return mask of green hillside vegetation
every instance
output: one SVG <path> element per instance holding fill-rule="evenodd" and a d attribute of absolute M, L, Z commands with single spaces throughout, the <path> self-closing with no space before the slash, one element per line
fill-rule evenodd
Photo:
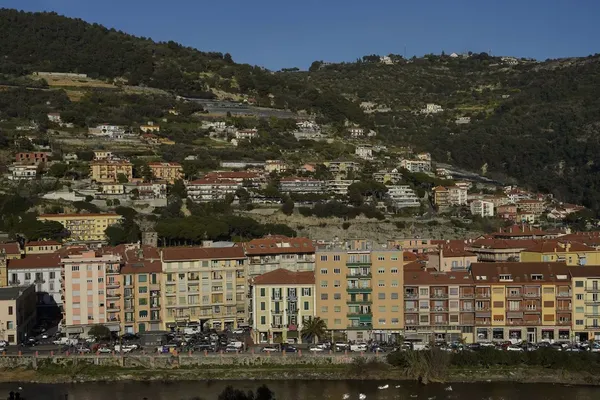
<path fill-rule="evenodd" d="M 485 53 L 456 57 L 433 55 L 407 60 L 394 55 L 395 65 L 385 65 L 378 62 L 378 56 L 366 56 L 355 62 L 329 65 L 317 61 L 305 72 L 293 70 L 272 72 L 259 67 L 235 63 L 229 54 L 201 52 L 172 42 L 160 43 L 51 13 L 27 13 L 3 9 L 0 13 L 0 84 L 43 87 L 43 82 L 30 80 L 33 71 L 81 72 L 107 81 L 160 88 L 172 94 L 210 98 L 216 92 L 256 99 L 258 105 L 315 113 L 318 122 L 330 124 L 338 135 L 342 135 L 344 123 L 348 120 L 378 131 L 376 140 L 392 148 L 410 145 L 417 150 L 431 152 L 435 160 L 486 173 L 492 177 L 517 182 L 532 189 L 552 193 L 561 201 L 576 202 L 600 212 L 600 99 L 596 93 L 600 83 L 600 56 L 539 62 L 518 59 L 518 65 L 510 65 Z M 28 90 L 12 88 L 0 91 L 0 118 L 44 120 L 44 112 L 55 110 L 64 113 L 66 120 L 81 126 L 109 119 L 124 124 L 169 117 L 168 128 L 179 145 L 165 151 L 165 158 L 178 160 L 194 146 L 202 146 L 203 162 L 198 168 L 209 168 L 223 159 L 291 157 L 294 162 L 321 160 L 347 155 L 352 147 L 341 143 L 329 145 L 299 142 L 285 132 L 285 124 L 277 126 L 273 121 L 258 121 L 260 139 L 233 149 L 207 145 L 202 133 L 192 127 L 191 112 L 175 118 L 168 115 L 168 109 L 179 105 L 171 96 L 128 95 L 105 89 L 90 90 L 78 101 L 72 101 L 60 90 Z M 427 103 L 436 103 L 444 108 L 444 112 L 428 116 L 418 113 Z M 386 110 L 382 112 L 363 112 L 359 106 L 365 101 Z M 472 118 L 470 124 L 456 125 L 455 119 L 464 116 Z"/>

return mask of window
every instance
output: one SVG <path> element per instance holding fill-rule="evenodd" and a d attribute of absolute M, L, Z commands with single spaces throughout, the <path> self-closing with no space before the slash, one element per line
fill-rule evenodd
<path fill-rule="evenodd" d="M 392 318 L 391 320 L 391 324 L 394 325 L 400 324 L 399 323 L 399 319 L 397 318 Z"/>
<path fill-rule="evenodd" d="M 31 273 L 27 272 L 25 274 L 25 280 L 30 280 L 31 278 Z"/>
<path fill-rule="evenodd" d="M 140 298 L 139 300 L 139 304 L 140 306 L 144 306 L 148 304 L 148 300 L 145 298 Z"/>
<path fill-rule="evenodd" d="M 334 306 L 334 312 L 337 313 L 341 312 L 341 306 Z"/>
<path fill-rule="evenodd" d="M 378 283 L 378 287 L 385 287 L 385 281 L 381 280 L 379 280 Z"/>
<path fill-rule="evenodd" d="M 383 268 L 379 268 L 378 270 L 378 274 L 383 274 L 385 273 L 385 269 Z"/>
<path fill-rule="evenodd" d="M 321 309 L 321 313 L 327 313 L 328 311 L 328 306 L 322 306 Z"/>
<path fill-rule="evenodd" d="M 584 321 L 582 320 L 577 320 L 575 321 L 576 325 L 584 325 Z"/>
<path fill-rule="evenodd" d="M 321 270 L 320 268 L 320 272 L 323 276 L 324 275 L 328 274 L 328 270 L 326 268 L 322 268 Z"/>
<path fill-rule="evenodd" d="M 261 288 L 260 291 L 260 295 L 261 297 L 265 297 L 266 295 L 266 288 Z"/>
<path fill-rule="evenodd" d="M 341 287 L 341 281 L 339 280 L 335 280 L 334 283 L 334 287 Z"/>
<path fill-rule="evenodd" d="M 327 261 L 327 256 L 325 255 L 321 255 L 320 258 L 321 261 Z"/>
<path fill-rule="evenodd" d="M 499 276 L 499 280 L 502 281 L 510 281 L 512 280 L 512 276 L 509 274 L 500 274 Z"/>
<path fill-rule="evenodd" d="M 340 255 L 334 255 L 334 258 L 333 256 L 334 261 L 340 261 L 341 259 Z"/>
<path fill-rule="evenodd" d="M 341 319 L 334 319 L 334 325 L 341 325 Z"/>
<path fill-rule="evenodd" d="M 554 287 L 544 287 L 543 292 L 545 294 L 554 294 Z"/>
<path fill-rule="evenodd" d="M 333 274 L 339 274 L 341 273 L 341 269 L 339 268 L 334 268 L 333 272 L 335 273 Z"/>
<path fill-rule="evenodd" d="M 576 287 L 584 287 L 584 281 L 576 281 L 575 284 Z"/>
<path fill-rule="evenodd" d="M 14 325 L 13 321 L 7 321 L 6 324 L 7 329 L 10 330 L 14 329 Z"/>
<path fill-rule="evenodd" d="M 576 307 L 575 310 L 576 313 L 583 313 L 584 311 L 584 307 Z"/>
<path fill-rule="evenodd" d="M 151 284 L 155 284 L 159 283 L 157 281 L 157 274 L 151 274 Z"/>
<path fill-rule="evenodd" d="M 266 318 L 265 316 L 261 316 L 260 319 L 262 325 L 265 325 L 266 323 Z"/>
<path fill-rule="evenodd" d="M 397 268 L 393 268 L 389 271 L 393 274 L 397 274 L 398 273 L 398 269 Z"/>
<path fill-rule="evenodd" d="M 504 320 L 504 315 L 494 315 L 493 317 L 493 321 L 496 322 L 503 322 Z"/>
<path fill-rule="evenodd" d="M 262 302 L 261 301 L 260 306 L 261 311 L 262 311 L 266 310 L 266 303 L 264 302 Z"/>
<path fill-rule="evenodd" d="M 378 321 L 379 324 L 385 325 L 386 323 L 386 319 L 382 318 L 379 318 Z"/>
<path fill-rule="evenodd" d="M 429 316 L 427 315 L 420 315 L 419 318 L 420 323 L 428 323 L 429 321 Z"/>
<path fill-rule="evenodd" d="M 398 281 L 396 280 L 392 280 L 391 285 L 391 287 L 398 287 Z"/>
<path fill-rule="evenodd" d="M 429 289 L 427 288 L 420 288 L 420 291 L 419 292 L 421 296 L 428 296 L 429 292 Z"/>
<path fill-rule="evenodd" d="M 303 288 L 302 291 L 302 295 L 305 296 L 311 296 L 311 288 Z"/>
<path fill-rule="evenodd" d="M 103 277 L 99 277 L 101 278 L 98 278 L 98 283 L 103 283 L 104 282 L 104 278 Z"/>
<path fill-rule="evenodd" d="M 146 286 L 140 286 L 138 289 L 138 293 L 142 294 L 147 293 L 148 289 Z"/>
<path fill-rule="evenodd" d="M 385 300 L 385 293 L 378 293 L 378 299 L 381 300 Z"/>
<path fill-rule="evenodd" d="M 378 312 L 386 312 L 386 307 L 384 306 L 378 306 Z"/>
<path fill-rule="evenodd" d="M 459 294 L 459 290 L 458 287 L 450 287 L 449 290 L 449 295 L 453 296 L 457 296 Z"/>
<path fill-rule="evenodd" d="M 504 307 L 504 302 L 502 301 L 494 301 L 493 303 L 493 307 L 496 308 L 500 308 Z"/>
<path fill-rule="evenodd" d="M 395 305 L 391 306 L 391 312 L 399 312 L 399 307 L 400 306 Z"/>
<path fill-rule="evenodd" d="M 13 315 L 13 306 L 9 306 L 8 309 L 8 313 L 9 315 Z"/>
<path fill-rule="evenodd" d="M 144 310 L 140 310 L 142 311 L 139 311 L 139 317 L 142 318 L 147 318 L 148 316 L 148 311 Z"/>
<path fill-rule="evenodd" d="M 577 294 L 576 296 L 576 300 L 583 300 L 583 294 Z"/>
<path fill-rule="evenodd" d="M 321 300 L 328 300 L 328 294 L 326 293 L 322 293 L 321 296 Z"/>
<path fill-rule="evenodd" d="M 399 298 L 399 294 L 397 292 L 393 292 L 392 294 L 391 292 L 391 299 L 393 300 L 397 300 Z"/>
<path fill-rule="evenodd" d="M 391 260 L 393 261 L 397 261 L 398 259 L 398 257 L 396 256 L 391 256 Z"/>
<path fill-rule="evenodd" d="M 80 271 L 79 270 L 79 266 L 72 266 L 71 268 L 72 272 Z"/>
<path fill-rule="evenodd" d="M 50 279 L 55 279 L 56 277 L 56 273 L 54 272 L 50 272 L 49 275 Z"/>
<path fill-rule="evenodd" d="M 138 275 L 138 282 L 142 283 L 146 283 L 147 281 L 147 275 L 145 274 L 142 274 Z"/>
<path fill-rule="evenodd" d="M 543 275 L 541 274 L 531 274 L 531 280 L 534 281 L 539 280 L 543 280 Z"/>
<path fill-rule="evenodd" d="M 328 282 L 324 280 L 320 281 L 320 284 L 321 288 L 327 288 L 328 286 Z"/>
<path fill-rule="evenodd" d="M 334 300 L 341 300 L 341 293 L 334 293 Z"/>
<path fill-rule="evenodd" d="M 305 301 L 304 304 L 304 309 L 305 311 L 309 310 L 310 306 L 309 302 L 307 301 Z"/>

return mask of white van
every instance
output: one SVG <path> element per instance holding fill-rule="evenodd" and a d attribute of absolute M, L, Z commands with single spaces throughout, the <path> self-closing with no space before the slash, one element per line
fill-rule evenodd
<path fill-rule="evenodd" d="M 353 352 L 366 352 L 367 350 L 367 344 L 365 343 L 356 343 L 358 344 L 353 344 L 350 346 L 350 350 Z"/>
<path fill-rule="evenodd" d="M 183 333 L 186 335 L 192 335 L 197 334 L 201 332 L 200 326 L 188 326 L 183 329 Z"/>

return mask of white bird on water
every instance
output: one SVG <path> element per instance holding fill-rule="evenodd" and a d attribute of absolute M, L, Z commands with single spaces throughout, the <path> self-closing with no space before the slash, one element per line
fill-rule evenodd
<path fill-rule="evenodd" d="M 385 384 L 387 385 L 379 386 L 378 385 L 378 389 L 383 390 L 383 389 L 387 389 L 389 388 L 389 384 Z"/>
<path fill-rule="evenodd" d="M 343 394 L 343 400 L 346 400 L 350 398 L 350 394 L 346 393 L 347 394 Z"/>
<path fill-rule="evenodd" d="M 396 385 L 395 388 L 399 388 L 402 386 L 400 385 Z"/>
<path fill-rule="evenodd" d="M 453 390 L 451 386 L 447 386 L 449 387 L 445 388 L 446 391 L 452 391 Z"/>
<path fill-rule="evenodd" d="M 18 387 L 18 390 L 23 390 L 23 388 L 22 387 Z"/>
<path fill-rule="evenodd" d="M 366 399 L 367 396 L 364 394 L 360 393 L 359 395 L 359 399 L 362 400 Z"/>

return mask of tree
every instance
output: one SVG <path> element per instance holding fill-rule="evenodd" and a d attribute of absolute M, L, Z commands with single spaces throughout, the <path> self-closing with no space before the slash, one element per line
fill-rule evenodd
<path fill-rule="evenodd" d="M 63 178 L 66 174 L 69 168 L 68 164 L 62 163 L 54 163 L 49 167 L 48 171 L 48 175 L 58 178 Z"/>
<path fill-rule="evenodd" d="M 319 70 L 323 63 L 322 61 L 314 61 L 309 68 L 309 72 L 315 72 Z"/>
<path fill-rule="evenodd" d="M 286 215 L 290 215 L 293 213 L 295 204 L 294 205 L 294 201 L 291 198 L 287 197 L 281 208 L 281 211 Z"/>
<path fill-rule="evenodd" d="M 187 197 L 187 193 L 184 182 L 180 179 L 179 179 L 174 182 L 174 184 L 170 186 L 169 191 L 170 194 L 178 197 L 182 199 Z"/>
<path fill-rule="evenodd" d="M 118 173 L 120 174 L 117 174 L 117 179 L 118 183 L 123 184 L 128 183 L 128 179 L 126 175 L 122 173 Z"/>
<path fill-rule="evenodd" d="M 314 342 L 315 338 L 318 338 L 319 340 L 325 336 L 327 328 L 325 321 L 318 317 L 310 318 L 304 323 L 301 332 L 302 339 L 306 341 L 310 341 Z"/>
<path fill-rule="evenodd" d="M 255 394 L 251 391 L 246 393 L 241 390 L 228 386 L 218 395 L 218 400 L 275 400 L 274 393 L 265 385 L 263 385 L 257 389 Z"/>
<path fill-rule="evenodd" d="M 109 328 L 103 325 L 99 324 L 92 326 L 89 331 L 88 334 L 99 340 L 105 340 L 110 339 L 111 335 L 111 332 Z"/>

